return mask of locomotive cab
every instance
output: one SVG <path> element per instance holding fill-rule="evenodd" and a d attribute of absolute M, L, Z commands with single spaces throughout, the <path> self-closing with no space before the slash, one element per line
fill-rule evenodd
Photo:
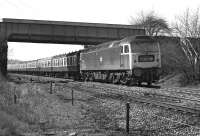
<path fill-rule="evenodd" d="M 136 39 L 135 41 L 131 42 L 131 51 L 132 61 L 130 62 L 132 66 L 132 73 L 135 79 L 136 78 L 139 84 L 140 83 L 143 81 L 146 82 L 150 85 L 153 82 L 155 82 L 159 80 L 159 70 L 161 67 L 161 63 L 160 48 L 158 43 L 152 39 L 147 39 L 146 37 L 146 40 L 138 40 Z"/>
<path fill-rule="evenodd" d="M 124 44 L 120 45 L 120 51 L 121 49 L 120 58 L 120 68 L 127 69 L 131 70 L 132 68 L 132 63 L 131 65 L 132 60 L 131 55 L 131 47 L 130 43 L 122 43 Z"/>

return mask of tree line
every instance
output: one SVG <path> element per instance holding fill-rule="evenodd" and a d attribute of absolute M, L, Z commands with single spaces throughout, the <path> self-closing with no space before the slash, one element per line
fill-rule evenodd
<path fill-rule="evenodd" d="M 186 9 L 184 13 L 180 15 L 176 16 L 172 23 L 169 26 L 169 22 L 163 17 L 159 16 L 153 11 L 147 12 L 149 13 L 144 13 L 143 11 L 135 17 L 131 17 L 130 25 L 131 24 L 137 26 L 138 28 L 142 28 L 146 30 L 146 35 L 153 36 L 169 36 L 176 37 L 180 38 L 179 43 L 179 45 L 184 55 L 186 60 L 186 64 L 183 64 L 182 71 L 188 81 L 200 80 L 200 46 L 200 42 L 194 42 L 196 39 L 196 41 L 200 41 L 200 15 L 199 8 L 195 10 Z M 178 59 L 175 61 L 179 61 Z"/>

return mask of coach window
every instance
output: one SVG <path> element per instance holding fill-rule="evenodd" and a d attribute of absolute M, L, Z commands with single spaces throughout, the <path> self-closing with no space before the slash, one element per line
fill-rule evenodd
<path fill-rule="evenodd" d="M 69 57 L 67 57 L 67 65 L 71 65 L 69 63 L 69 60 L 70 62 Z"/>
<path fill-rule="evenodd" d="M 58 68 L 61 64 L 60 63 L 60 59 L 58 59 Z"/>
<path fill-rule="evenodd" d="M 62 58 L 62 66 L 64 66 L 64 58 Z"/>
<path fill-rule="evenodd" d="M 60 66 L 63 66 L 62 59 L 61 57 L 59 61 L 60 61 Z"/>
<path fill-rule="evenodd" d="M 74 57 L 74 62 L 75 66 L 77 62 L 77 57 L 75 55 Z"/>
<path fill-rule="evenodd" d="M 75 57 L 73 55 L 73 66 L 75 63 Z"/>
<path fill-rule="evenodd" d="M 59 67 L 59 59 L 57 59 L 57 67 Z"/>
<path fill-rule="evenodd" d="M 70 64 L 73 65 L 73 57 L 70 57 Z"/>
<path fill-rule="evenodd" d="M 67 57 L 67 65 L 69 65 L 69 57 Z"/>
<path fill-rule="evenodd" d="M 50 61 L 48 59 L 48 64 L 47 64 L 49 68 L 50 66 Z"/>
<path fill-rule="evenodd" d="M 130 46 L 126 45 L 124 47 L 124 53 L 129 53 L 129 47 Z"/>
<path fill-rule="evenodd" d="M 55 68 L 56 64 L 56 60 L 54 60 L 54 63 L 53 65 Z"/>
<path fill-rule="evenodd" d="M 72 57 L 70 57 L 70 65 L 72 65 Z"/>
<path fill-rule="evenodd" d="M 56 59 L 55 63 L 55 67 L 59 66 L 58 65 L 58 60 Z"/>
<path fill-rule="evenodd" d="M 52 67 L 56 66 L 55 65 L 55 60 L 52 60 Z"/>
<path fill-rule="evenodd" d="M 71 60 L 71 65 L 73 65 L 73 61 L 74 57 L 72 55 Z"/>
<path fill-rule="evenodd" d="M 63 67 L 64 65 L 64 58 L 61 59 L 62 65 Z"/>
<path fill-rule="evenodd" d="M 75 59 L 73 55 L 72 60 L 72 65 L 74 65 Z"/>
<path fill-rule="evenodd" d="M 70 57 L 70 65 L 72 65 L 72 57 Z"/>
<path fill-rule="evenodd" d="M 64 66 L 68 65 L 67 64 L 67 58 L 65 56 L 64 61 Z"/>
<path fill-rule="evenodd" d="M 121 54 L 123 53 L 123 46 L 120 46 Z"/>
<path fill-rule="evenodd" d="M 59 60 L 57 58 L 57 68 L 59 65 Z"/>

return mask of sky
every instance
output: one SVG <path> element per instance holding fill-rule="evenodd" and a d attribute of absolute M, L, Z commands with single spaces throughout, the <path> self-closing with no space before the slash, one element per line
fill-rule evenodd
<path fill-rule="evenodd" d="M 188 8 L 194 10 L 200 7 L 200 0 L 0 0 L 0 18 L 7 18 L 30 19 L 45 20 L 64 21 L 83 22 L 98 23 L 121 24 L 129 24 L 131 16 L 136 17 L 141 11 L 148 12 L 153 10 L 158 15 L 163 17 L 171 23 L 175 18 L 177 16 L 182 14 Z M 83 48 L 83 46 L 67 45 L 40 44 L 24 43 L 8 43 L 9 48 L 8 59 L 30 60 L 47 57 L 61 53 L 65 53 Z"/>

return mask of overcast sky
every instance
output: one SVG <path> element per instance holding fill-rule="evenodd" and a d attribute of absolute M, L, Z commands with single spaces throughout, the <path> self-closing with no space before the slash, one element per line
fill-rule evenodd
<path fill-rule="evenodd" d="M 188 8 L 194 10 L 198 7 L 200 7 L 200 0 L 138 0 L 0 0 L 0 17 L 3 18 L 33 19 L 42 20 L 68 21 L 81 22 L 107 23 L 114 24 L 129 24 L 130 16 L 134 17 L 143 10 L 145 12 L 153 10 L 159 15 L 167 19 L 170 23 L 174 20 L 175 16 L 182 14 Z M 53 45 L 42 44 L 16 43 L 9 43 L 9 58 L 13 58 L 23 60 L 30 60 L 38 58 L 41 58 L 58 54 L 80 49 L 83 46 Z"/>

